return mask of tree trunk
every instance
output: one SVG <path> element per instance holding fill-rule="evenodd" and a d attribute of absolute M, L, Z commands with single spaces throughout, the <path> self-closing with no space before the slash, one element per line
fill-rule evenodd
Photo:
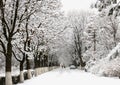
<path fill-rule="evenodd" d="M 5 85 L 12 85 L 12 79 L 11 72 L 6 72 L 5 77 Z"/>
<path fill-rule="evenodd" d="M 27 75 L 28 79 L 31 79 L 32 75 L 31 72 L 30 68 L 31 70 L 30 64 L 30 60 L 29 60 L 27 55 L 26 54 L 26 58 L 27 70 Z"/>
<path fill-rule="evenodd" d="M 23 83 L 24 81 L 24 74 L 23 69 L 24 65 L 23 67 L 25 60 L 25 56 L 26 58 L 25 53 L 23 53 L 23 58 L 21 62 L 20 60 L 20 83 Z"/>
<path fill-rule="evenodd" d="M 94 33 L 93 37 L 94 41 L 93 39 L 94 45 L 94 53 L 96 50 L 96 31 L 94 29 Z"/>
<path fill-rule="evenodd" d="M 115 47 L 117 45 L 116 42 L 116 29 L 114 29 L 114 35 L 113 33 L 114 42 Z"/>
<path fill-rule="evenodd" d="M 39 71 L 38 73 L 39 62 L 39 59 L 37 58 L 39 58 L 37 54 L 34 58 L 34 63 L 35 67 L 34 65 L 35 71 L 35 76 L 38 76 Z"/>
<path fill-rule="evenodd" d="M 24 81 L 24 72 L 22 71 L 20 71 L 20 83 L 23 83 Z"/>
<path fill-rule="evenodd" d="M 80 63 L 81 67 L 84 67 L 85 66 L 85 62 L 83 62 L 82 55 L 82 42 L 78 43 L 80 44 L 78 50 L 79 48 L 78 53 L 80 61 Z"/>
<path fill-rule="evenodd" d="M 12 48 L 11 41 L 9 41 L 7 45 L 7 49 L 6 60 L 6 68 L 5 81 L 5 85 L 12 85 L 12 80 L 11 71 L 11 67 L 12 53 Z"/>
<path fill-rule="evenodd" d="M 31 70 L 29 68 L 27 71 L 27 75 L 28 79 L 31 79 L 32 77 Z"/>
<path fill-rule="evenodd" d="M 23 83 L 24 81 L 24 77 L 23 66 L 23 62 L 20 62 L 20 83 Z"/>

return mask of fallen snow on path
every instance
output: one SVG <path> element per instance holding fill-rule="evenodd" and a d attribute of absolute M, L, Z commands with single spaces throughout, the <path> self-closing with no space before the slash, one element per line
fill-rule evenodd
<path fill-rule="evenodd" d="M 76 69 L 77 70 L 63 69 L 59 68 L 59 69 L 54 70 L 50 72 L 45 73 L 37 77 L 35 77 L 29 80 L 27 80 L 22 84 L 17 84 L 20 85 L 120 85 L 120 79 L 115 79 L 111 78 L 101 77 L 96 76 L 89 73 L 84 72 Z"/>

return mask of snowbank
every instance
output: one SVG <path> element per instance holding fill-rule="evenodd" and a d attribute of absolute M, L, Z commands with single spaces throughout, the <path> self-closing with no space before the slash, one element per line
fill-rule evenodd
<path fill-rule="evenodd" d="M 102 62 L 102 60 L 98 63 L 92 67 L 90 68 L 90 72 L 93 72 L 91 73 L 97 74 L 102 76 L 115 77 L 120 77 L 120 58 L 116 58 L 116 59 L 110 61 L 104 60 Z"/>
<path fill-rule="evenodd" d="M 119 55 L 117 56 L 116 57 L 116 53 L 119 53 L 120 51 L 120 43 L 118 43 L 118 45 L 111 50 L 107 57 L 104 58 L 96 62 L 89 70 L 91 72 L 95 74 L 102 75 L 102 76 L 115 77 L 120 77 L 120 59 Z"/>

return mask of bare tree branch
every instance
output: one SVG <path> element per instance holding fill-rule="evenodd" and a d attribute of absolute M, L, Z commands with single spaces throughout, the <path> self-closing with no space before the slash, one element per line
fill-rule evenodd
<path fill-rule="evenodd" d="M 26 17 L 21 20 L 20 23 L 25 20 L 37 11 L 32 11 L 34 12 L 29 13 Z"/>
<path fill-rule="evenodd" d="M 16 20 L 17 20 L 18 10 L 19 4 L 19 0 L 17 0 L 16 3 L 15 7 L 15 11 L 13 23 L 11 33 L 12 34 L 15 28 Z"/>
<path fill-rule="evenodd" d="M 1 39 L 0 38 L 1 47 L 2 45 L 4 55 L 6 55 L 6 50 L 5 45 Z"/>
<path fill-rule="evenodd" d="M 17 58 L 19 57 L 17 57 L 14 51 L 12 51 L 13 54 L 16 60 L 20 62 L 23 60 L 19 59 Z"/>
<path fill-rule="evenodd" d="M 5 19 L 4 14 L 4 9 L 3 0 L 0 0 L 0 4 L 1 16 L 2 24 L 3 28 L 1 29 L 3 29 L 3 33 L 6 39 L 7 40 L 8 40 L 7 31 L 8 30 L 9 33 L 9 30 L 10 32 L 9 27 Z M 7 30 L 6 29 L 7 26 Z"/>

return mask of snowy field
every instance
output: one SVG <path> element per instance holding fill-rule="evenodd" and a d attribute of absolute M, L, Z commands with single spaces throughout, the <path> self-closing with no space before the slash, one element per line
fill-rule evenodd
<path fill-rule="evenodd" d="M 68 69 L 64 69 L 58 68 L 60 69 L 56 69 L 52 71 L 45 73 L 37 77 L 35 77 L 30 80 L 25 81 L 23 84 L 16 84 L 19 85 L 120 85 L 120 79 L 116 79 L 104 77 L 99 77 L 92 74 L 80 71 L 76 69 L 77 70 L 71 70 L 67 68 Z"/>

